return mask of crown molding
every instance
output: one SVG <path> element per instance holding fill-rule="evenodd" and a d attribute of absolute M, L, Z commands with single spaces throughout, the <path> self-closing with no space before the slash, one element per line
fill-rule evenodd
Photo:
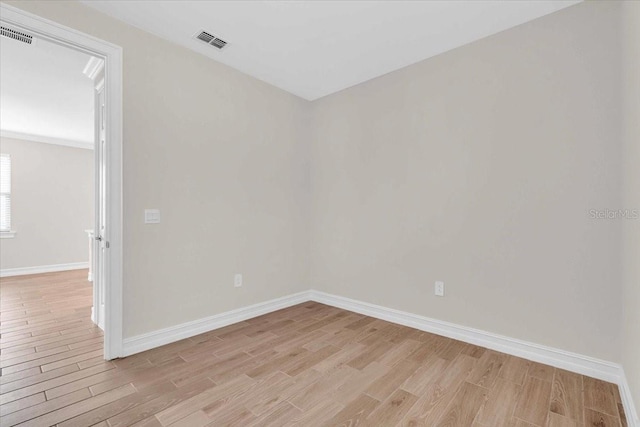
<path fill-rule="evenodd" d="M 4 138 L 9 138 L 23 140 L 27 141 L 44 143 L 65 146 L 69 147 L 93 150 L 94 148 L 94 144 L 90 142 L 68 140 L 44 136 L 11 131 L 2 129 L 0 132 L 0 136 Z"/>

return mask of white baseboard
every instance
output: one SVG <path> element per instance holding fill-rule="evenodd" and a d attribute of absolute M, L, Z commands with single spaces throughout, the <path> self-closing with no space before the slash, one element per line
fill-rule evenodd
<path fill-rule="evenodd" d="M 314 301 L 395 323 L 491 349 L 508 354 L 617 384 L 619 386 L 629 427 L 640 427 L 628 384 L 621 365 L 583 355 L 496 334 L 406 312 L 322 292 L 311 290 L 310 299 Z"/>
<path fill-rule="evenodd" d="M 302 292 L 226 312 L 201 319 L 184 323 L 179 325 L 123 339 L 123 354 L 127 356 L 184 339 L 268 313 L 284 308 L 309 301 L 309 291 Z"/>
<path fill-rule="evenodd" d="M 504 336 L 410 313 L 322 292 L 310 290 L 223 313 L 194 321 L 125 339 L 123 349 L 124 357 L 174 342 L 274 311 L 308 301 L 314 301 L 447 337 L 581 374 L 619 385 L 629 427 L 640 427 L 631 395 L 622 367 L 618 364 L 562 350 Z"/>
<path fill-rule="evenodd" d="M 639 414 L 636 409 L 626 376 L 623 369 L 621 367 L 621 378 L 618 384 L 627 420 L 628 427 L 640 427 L 640 418 Z"/>
<path fill-rule="evenodd" d="M 29 267 L 5 269 L 0 269 L 0 277 L 5 277 L 26 275 L 56 272 L 90 268 L 88 262 L 78 262 L 76 263 L 60 264 Z"/>

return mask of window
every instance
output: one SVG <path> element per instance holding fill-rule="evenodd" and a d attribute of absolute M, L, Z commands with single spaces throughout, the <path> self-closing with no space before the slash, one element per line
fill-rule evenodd
<path fill-rule="evenodd" d="M 9 154 L 0 154 L 0 232 L 5 233 L 11 233 L 11 159 Z"/>

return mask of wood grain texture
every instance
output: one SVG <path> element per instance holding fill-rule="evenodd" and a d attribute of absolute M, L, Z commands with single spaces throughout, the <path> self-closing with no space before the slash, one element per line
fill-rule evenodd
<path fill-rule="evenodd" d="M 514 416 L 535 425 L 543 425 L 547 418 L 551 392 L 551 382 L 530 376 L 526 379 L 519 397 L 518 402 L 514 411 Z"/>
<path fill-rule="evenodd" d="M 620 419 L 616 417 L 605 414 L 588 408 L 585 408 L 585 426 L 592 427 L 620 427 Z"/>
<path fill-rule="evenodd" d="M 591 378 L 584 378 L 583 382 L 584 392 L 584 406 L 598 412 L 613 416 L 617 416 L 618 412 L 614 390 L 615 385 L 602 381 Z"/>
<path fill-rule="evenodd" d="M 583 420 L 583 398 L 582 393 L 583 381 L 580 375 L 556 368 L 553 381 L 550 407 L 550 411 L 559 415 L 572 419 L 578 424 L 582 424 Z"/>
<path fill-rule="evenodd" d="M 480 425 L 492 426 L 497 427 L 504 426 L 508 426 L 516 405 L 522 388 L 519 384 L 500 378 L 496 382 L 493 388 L 488 394 L 486 403 L 483 405 L 475 418 L 475 422 Z"/>
<path fill-rule="evenodd" d="M 118 427 L 217 426 L 446 426 L 507 427 L 625 426 L 618 390 L 614 385 L 461 342 L 310 301 L 125 358 L 107 362 L 102 359 L 102 332 L 90 322 L 91 288 L 84 270 L 0 279 L 0 426 Z"/>

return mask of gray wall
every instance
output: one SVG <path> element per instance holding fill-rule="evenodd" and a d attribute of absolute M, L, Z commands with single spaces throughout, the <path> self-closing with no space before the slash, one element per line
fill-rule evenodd
<path fill-rule="evenodd" d="M 618 4 L 589 1 L 449 52 L 325 98 L 314 104 L 313 183 L 315 210 L 311 286 L 316 289 L 612 361 L 620 362 L 620 221 L 592 220 L 589 210 L 620 207 L 620 116 Z M 447 295 L 440 299 L 433 294 L 435 280 L 444 280 Z"/>
<path fill-rule="evenodd" d="M 624 184 L 624 208 L 640 210 L 640 2 L 624 2 L 622 27 L 624 32 L 623 42 L 624 52 L 623 72 L 624 94 L 624 140 L 625 146 L 624 165 L 626 173 Z M 640 410 L 640 220 L 623 221 L 623 246 L 624 250 L 623 259 L 623 288 L 622 359 L 627 379 L 631 388 L 637 409 Z"/>
<path fill-rule="evenodd" d="M 93 150 L 83 149 L 0 137 L 0 152 L 11 155 L 12 167 L 12 229 L 18 232 L 13 239 L 0 239 L 0 270 L 84 262 L 89 261 L 88 237 L 84 230 L 93 228 L 93 212 L 94 194 L 93 177 L 94 163 Z"/>

